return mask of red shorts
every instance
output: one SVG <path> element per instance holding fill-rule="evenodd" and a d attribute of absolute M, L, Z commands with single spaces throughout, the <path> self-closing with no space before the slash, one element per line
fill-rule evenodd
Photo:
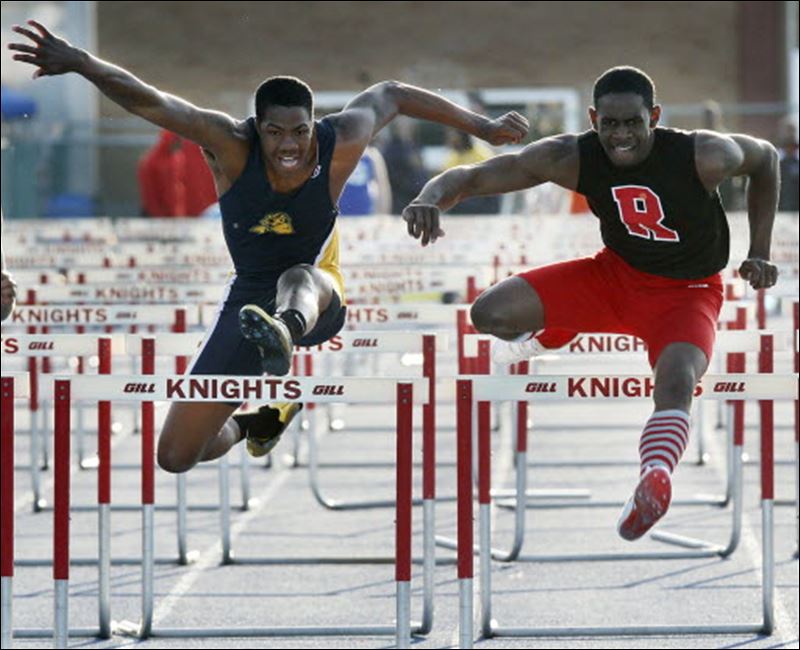
<path fill-rule="evenodd" d="M 543 343 L 549 347 L 557 347 L 570 339 L 574 333 L 595 332 L 630 334 L 639 337 L 647 344 L 650 363 L 653 367 L 664 348 L 673 342 L 687 342 L 701 348 L 710 361 L 714 342 L 718 317 L 723 301 L 723 287 L 720 275 L 694 280 L 684 280 L 661 277 L 636 270 L 609 249 L 604 249 L 594 256 L 540 267 L 520 274 L 536 291 L 544 305 L 545 334 Z"/>

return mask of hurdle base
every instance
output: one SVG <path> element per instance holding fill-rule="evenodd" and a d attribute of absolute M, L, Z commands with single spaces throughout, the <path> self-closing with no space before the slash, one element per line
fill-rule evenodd
<path fill-rule="evenodd" d="M 344 557 L 331 556 L 270 558 L 266 557 L 235 557 L 231 556 L 226 565 L 261 565 L 265 566 L 280 565 L 315 565 L 319 564 L 332 565 L 358 565 L 362 564 L 391 565 L 396 561 L 394 556 L 376 556 Z M 436 558 L 435 566 L 454 566 L 458 560 L 454 557 L 449 558 Z M 424 566 L 424 558 L 412 558 L 412 564 L 419 566 Z"/>
<path fill-rule="evenodd" d="M 194 563 L 200 557 L 200 552 L 196 550 L 187 553 L 186 558 L 186 562 L 182 562 L 179 557 L 159 557 L 154 559 L 154 564 L 163 566 L 176 565 L 188 565 Z M 40 560 L 27 558 L 29 559 L 17 559 L 13 562 L 15 567 L 48 567 L 53 565 L 52 560 Z M 113 558 L 110 563 L 113 566 L 141 566 L 142 562 L 142 557 L 121 557 L 119 558 Z M 70 558 L 70 566 L 92 567 L 100 564 L 97 558 Z"/>
<path fill-rule="evenodd" d="M 550 502 L 545 502 L 526 503 L 525 508 L 530 509 L 593 508 L 622 508 L 627 501 L 607 500 L 589 500 Z M 673 500 L 671 506 L 688 506 L 695 507 L 702 506 L 706 507 L 710 506 L 725 507 L 729 501 L 725 496 L 697 494 L 694 498 Z M 497 507 L 508 510 L 516 509 L 516 498 L 502 498 L 495 501 Z"/>
<path fill-rule="evenodd" d="M 491 630 L 491 637 L 545 638 L 584 637 L 647 636 L 700 635 L 715 635 L 756 634 L 764 636 L 771 636 L 771 631 L 767 630 L 763 624 L 746 625 L 684 626 L 641 626 L 619 627 L 576 627 L 554 628 L 518 628 L 493 626 Z"/>
<path fill-rule="evenodd" d="M 147 638 L 211 638 L 296 637 L 358 636 L 395 636 L 397 631 L 395 626 L 383 625 L 355 625 L 353 626 L 330 627 L 316 626 L 279 627 L 211 628 L 155 628 L 151 630 Z M 115 633 L 121 636 L 141 638 L 141 627 L 139 623 L 125 621 L 119 623 L 115 629 Z M 412 621 L 411 630 L 412 636 L 417 636 L 422 628 L 421 623 Z"/>
<path fill-rule="evenodd" d="M 650 538 L 656 541 L 685 548 L 694 549 L 699 549 L 703 550 L 713 548 L 721 548 L 704 540 L 662 531 L 656 531 L 650 534 Z"/>
<path fill-rule="evenodd" d="M 13 630 L 13 638 L 24 639 L 30 639 L 53 638 L 54 632 L 53 628 L 20 628 Z M 71 628 L 68 632 L 69 638 L 102 638 L 100 628 Z"/>

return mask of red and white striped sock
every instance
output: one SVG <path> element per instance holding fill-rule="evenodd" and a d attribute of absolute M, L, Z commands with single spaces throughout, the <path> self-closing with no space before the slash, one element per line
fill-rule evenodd
<path fill-rule="evenodd" d="M 687 446 L 689 437 L 689 415 L 681 410 L 664 410 L 655 412 L 648 421 L 641 436 L 639 449 L 641 465 L 640 476 L 649 467 L 658 465 L 666 467 L 671 474 L 677 465 Z"/>

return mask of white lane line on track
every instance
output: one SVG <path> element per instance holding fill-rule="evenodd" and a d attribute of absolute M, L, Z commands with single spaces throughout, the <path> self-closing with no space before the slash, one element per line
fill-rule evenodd
<path fill-rule="evenodd" d="M 154 628 L 171 613 L 182 597 L 190 591 L 200 576 L 208 569 L 219 564 L 222 552 L 221 542 L 217 541 L 206 548 L 195 563 L 191 567 L 180 579 L 154 610 L 153 619 Z M 256 497 L 258 501 L 257 505 L 239 517 L 231 527 L 231 545 L 233 545 L 239 536 L 254 519 L 260 516 L 266 506 L 291 476 L 293 472 L 277 463 L 273 463 L 273 469 L 279 475 L 260 493 Z"/>

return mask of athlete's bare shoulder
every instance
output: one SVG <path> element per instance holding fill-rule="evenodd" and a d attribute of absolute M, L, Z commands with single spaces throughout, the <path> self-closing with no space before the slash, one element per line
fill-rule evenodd
<path fill-rule="evenodd" d="M 229 136 L 222 147 L 218 146 L 214 152 L 203 147 L 203 153 L 212 172 L 219 197 L 225 193 L 242 173 L 246 166 L 250 150 L 252 135 L 252 127 L 248 120 L 234 120 L 229 129 Z"/>
<path fill-rule="evenodd" d="M 725 134 L 712 131 L 702 130 L 695 133 L 695 163 L 698 175 L 706 188 L 711 192 L 725 179 L 732 176 L 749 175 L 762 166 L 775 160 L 777 156 L 774 146 L 764 140 L 743 134 Z"/>
<path fill-rule="evenodd" d="M 541 139 L 522 150 L 519 155 L 519 160 L 531 176 L 540 182 L 549 181 L 569 189 L 576 189 L 578 181 L 579 165 L 580 158 L 578 141 L 579 135 L 571 133 L 565 133 Z"/>

